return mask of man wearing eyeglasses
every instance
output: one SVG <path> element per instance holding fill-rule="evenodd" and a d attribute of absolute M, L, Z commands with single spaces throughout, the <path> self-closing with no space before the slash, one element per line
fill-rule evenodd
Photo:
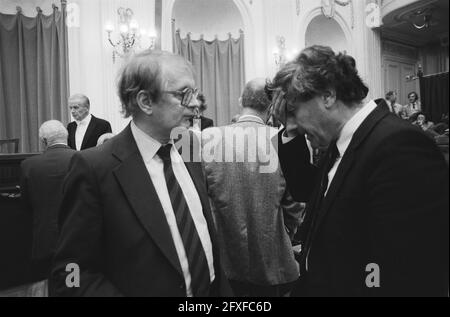
<path fill-rule="evenodd" d="M 118 87 L 124 115 L 132 118 L 130 125 L 121 133 L 101 147 L 79 153 L 74 157 L 65 185 L 65 192 L 61 210 L 62 233 L 54 262 L 49 294 L 57 296 L 157 296 L 198 297 L 230 295 L 229 286 L 222 274 L 212 218 L 200 163 L 183 162 L 171 136 L 173 129 L 183 126 L 187 128 L 198 104 L 192 67 L 182 58 L 165 52 L 146 51 L 131 58 L 122 70 Z M 79 284 L 76 280 L 76 272 L 66 271 L 67 266 L 79 268 Z M 75 283 L 67 284 L 68 277 Z"/>

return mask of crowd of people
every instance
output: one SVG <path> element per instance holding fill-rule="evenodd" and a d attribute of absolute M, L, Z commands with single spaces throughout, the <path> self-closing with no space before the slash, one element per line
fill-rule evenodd
<path fill-rule="evenodd" d="M 42 154 L 22 163 L 22 198 L 34 216 L 33 260 L 41 278 L 48 281 L 49 296 L 169 296 L 186 297 L 229 296 L 273 297 L 279 296 L 447 296 L 449 262 L 448 167 L 436 144 L 421 131 L 401 118 L 417 115 L 415 122 L 423 129 L 430 124 L 420 114 L 420 104 L 416 93 L 405 108 L 397 104 L 395 93 L 386 94 L 387 103 L 381 100 L 364 102 L 370 90 L 359 77 L 354 58 L 344 54 L 336 54 L 328 47 L 314 46 L 302 51 L 294 61 L 285 65 L 271 82 L 256 78 L 247 83 L 240 99 L 242 111 L 228 126 L 214 128 L 212 120 L 203 116 L 207 101 L 195 86 L 193 67 L 181 57 L 162 51 L 146 51 L 131 57 L 119 74 L 118 91 L 124 115 L 132 121 L 122 132 L 114 136 L 109 123 L 90 114 L 88 97 L 78 94 L 68 100 L 74 121 L 66 129 L 59 121 L 49 121 L 40 126 L 39 135 L 47 150 Z M 319 163 L 313 158 L 315 148 L 324 152 Z M 199 142 L 187 142 L 189 148 L 179 147 L 181 137 Z M 201 155 L 200 160 L 186 159 L 186 152 Z"/>
<path fill-rule="evenodd" d="M 444 136 L 445 134 L 448 138 L 449 129 L 448 122 L 448 113 L 442 114 L 441 121 L 437 123 L 432 122 L 422 108 L 422 104 L 417 93 L 412 91 L 408 96 L 408 104 L 403 106 L 397 102 L 397 92 L 391 91 L 385 95 L 386 106 L 390 112 L 403 119 L 419 127 L 429 135 L 433 137 Z"/>

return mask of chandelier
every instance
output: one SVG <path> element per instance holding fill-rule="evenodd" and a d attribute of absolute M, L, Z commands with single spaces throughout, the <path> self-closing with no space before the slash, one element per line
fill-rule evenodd
<path fill-rule="evenodd" d="M 120 7 L 117 12 L 118 14 L 118 28 L 119 34 L 115 36 L 115 41 L 113 38 L 113 32 L 115 31 L 115 27 L 112 23 L 108 23 L 105 27 L 105 29 L 108 34 L 108 41 L 113 48 L 113 62 L 115 63 L 117 57 L 124 57 L 137 51 L 137 50 L 142 48 L 142 43 L 149 39 L 149 48 L 154 50 L 157 36 L 155 30 L 150 30 L 140 29 L 138 23 L 134 18 L 134 12 L 129 8 Z"/>
<path fill-rule="evenodd" d="M 293 59 L 296 55 L 298 53 L 296 49 L 294 49 L 290 51 L 287 50 L 285 37 L 281 36 L 277 36 L 276 38 L 276 42 L 277 46 L 273 49 L 273 54 L 277 68 L 280 69 L 288 62 Z"/>

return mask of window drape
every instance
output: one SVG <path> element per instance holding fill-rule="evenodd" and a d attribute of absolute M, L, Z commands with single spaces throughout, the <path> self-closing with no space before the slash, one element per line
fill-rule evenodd
<path fill-rule="evenodd" d="M 69 118 L 67 106 L 67 101 L 69 92 L 67 34 L 65 1 L 61 1 L 61 11 L 54 5 L 54 12 L 50 15 L 44 15 L 40 9 L 36 17 L 26 17 L 20 11 L 15 15 L 0 14 L 0 139 L 20 138 L 20 152 L 35 152 L 40 150 L 38 131 L 40 125 L 45 121 L 54 119 L 59 120 L 66 124 Z"/>
<path fill-rule="evenodd" d="M 191 62 L 195 70 L 195 78 L 198 88 L 202 91 L 205 96 L 208 108 L 204 115 L 214 120 L 216 126 L 229 124 L 232 118 L 240 112 L 239 105 L 239 99 L 245 84 L 244 45 L 244 35 L 242 30 L 239 39 L 233 39 L 230 34 L 228 40 L 221 41 L 216 38 L 214 41 L 207 41 L 202 38 L 199 40 L 192 40 L 189 33 L 186 38 L 182 39 L 179 30 L 174 35 L 174 51 Z"/>
<path fill-rule="evenodd" d="M 440 122 L 443 114 L 448 114 L 449 110 L 449 73 L 438 74 L 437 75 L 421 77 L 420 80 L 420 86 L 422 107 L 424 111 L 429 117 L 428 119 L 436 123 Z"/>

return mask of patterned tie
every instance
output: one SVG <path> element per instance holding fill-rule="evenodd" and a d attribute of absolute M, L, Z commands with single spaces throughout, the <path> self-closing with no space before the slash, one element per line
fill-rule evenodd
<path fill-rule="evenodd" d="M 188 261 L 191 278 L 191 285 L 193 296 L 198 297 L 204 297 L 209 296 L 210 286 L 210 274 L 206 256 L 188 206 L 181 188 L 177 180 L 173 171 L 170 154 L 172 143 L 161 147 L 157 153 L 164 163 L 164 173 L 170 198 L 175 215 L 178 227 L 184 246 Z"/>

